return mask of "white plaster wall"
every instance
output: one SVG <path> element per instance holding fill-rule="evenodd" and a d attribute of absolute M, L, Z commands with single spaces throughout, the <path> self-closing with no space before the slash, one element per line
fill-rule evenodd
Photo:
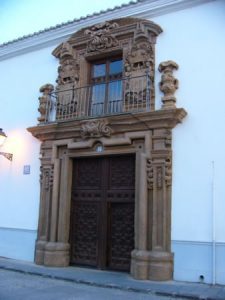
<path fill-rule="evenodd" d="M 1 189 L 0 204 L 0 256 L 32 260 L 34 253 L 34 241 L 36 237 L 39 203 L 39 151 L 40 143 L 25 128 L 37 125 L 39 88 L 43 83 L 50 82 L 55 83 L 57 68 L 57 61 L 50 53 L 55 47 L 49 48 L 19 56 L 0 62 L 1 77 L 0 86 L 0 101 L 1 105 L 0 114 L 0 125 L 8 136 L 4 145 L 0 150 L 3 151 L 13 153 L 13 161 L 11 162 L 2 156 L 0 156 L 0 185 Z M 23 169 L 24 165 L 30 165 L 30 175 L 23 175 Z M 17 251 L 14 251 L 17 246 Z"/>
<path fill-rule="evenodd" d="M 224 215 L 225 209 L 225 191 L 224 187 L 225 179 L 225 140 L 224 129 L 225 105 L 224 96 L 225 62 L 224 58 L 225 48 L 225 1 L 217 1 L 151 19 L 161 26 L 164 31 L 157 39 L 156 62 L 157 66 L 162 61 L 173 59 L 181 67 L 174 73 L 181 83 L 176 94 L 177 98 L 177 106 L 185 108 L 189 115 L 183 120 L 183 124 L 177 126 L 173 132 L 173 180 L 172 203 L 172 229 L 173 249 L 175 253 L 175 279 L 183 280 L 198 281 L 198 276 L 204 274 L 207 282 L 213 282 L 212 236 L 213 230 L 213 200 L 215 204 L 215 238 L 219 248 L 216 258 L 216 266 L 217 282 L 225 284 L 221 252 L 225 255 L 225 219 Z M 160 93 L 157 87 L 156 92 L 159 107 Z M 160 76 L 158 72 L 156 82 L 160 82 Z M 213 173 L 213 161 L 214 163 L 214 176 Z"/>
<path fill-rule="evenodd" d="M 196 241 L 211 241 L 212 235 L 212 182 L 213 178 L 212 161 L 215 165 L 215 191 L 216 213 L 216 226 L 217 240 L 225 242 L 225 218 L 223 217 L 225 209 L 225 190 L 222 185 L 225 180 L 225 136 L 223 132 L 225 128 L 224 117 L 225 105 L 224 96 L 225 60 L 223 59 L 225 51 L 225 1 L 218 1 L 158 17 L 153 20 L 161 26 L 164 31 L 157 39 L 156 64 L 169 59 L 176 61 L 181 68 L 174 74 L 180 80 L 180 87 L 176 94 L 178 107 L 184 107 L 189 115 L 184 119 L 183 124 L 176 127 L 173 136 L 174 163 L 173 176 L 173 239 L 180 239 Z M 161 95 L 157 92 L 158 101 Z"/>

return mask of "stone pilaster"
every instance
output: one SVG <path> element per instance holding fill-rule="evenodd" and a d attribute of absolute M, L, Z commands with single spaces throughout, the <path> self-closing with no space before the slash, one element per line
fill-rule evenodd
<path fill-rule="evenodd" d="M 173 278 L 173 255 L 171 252 L 171 173 L 172 164 L 171 149 L 171 134 L 170 130 L 160 129 L 154 130 L 152 141 L 153 145 L 151 158 L 147 162 L 148 198 L 149 196 L 150 216 L 149 231 L 150 235 L 149 244 L 150 253 L 149 272 L 149 280 L 168 280 Z"/>
<path fill-rule="evenodd" d="M 37 242 L 36 240 L 35 262 L 38 264 L 43 264 L 44 260 L 44 258 L 45 246 L 48 241 L 49 237 L 50 223 L 51 198 L 52 194 L 53 176 L 53 166 L 51 165 L 43 165 L 42 167 L 41 165 L 40 184 L 41 189 L 40 187 L 41 192 L 40 199 L 39 218 L 38 233 Z"/>
<path fill-rule="evenodd" d="M 50 240 L 45 247 L 44 264 L 48 266 L 53 266 L 64 267 L 69 265 L 69 257 L 70 246 L 68 242 L 69 237 L 70 203 L 70 198 L 71 180 L 68 178 L 71 177 L 71 171 L 69 170 L 70 164 L 66 152 L 62 148 L 63 155 L 60 155 L 60 158 L 55 159 L 55 168 L 53 189 L 52 206 L 51 225 Z"/>
<path fill-rule="evenodd" d="M 135 215 L 136 225 L 135 232 L 136 230 L 135 244 L 135 248 L 131 254 L 131 273 L 134 278 L 143 280 L 148 279 L 149 259 L 149 252 L 147 248 L 148 224 L 148 214 L 147 191 L 146 156 L 146 153 L 138 152 L 136 156 L 136 162 L 137 166 L 136 171 L 136 200 Z"/>

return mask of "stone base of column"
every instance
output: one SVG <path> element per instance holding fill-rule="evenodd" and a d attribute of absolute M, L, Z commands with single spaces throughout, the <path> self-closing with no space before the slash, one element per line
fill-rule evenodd
<path fill-rule="evenodd" d="M 44 265 L 48 266 L 59 267 L 65 267 L 69 265 L 70 259 L 69 250 L 70 252 L 70 246 L 68 243 L 48 242 L 45 247 L 44 261 Z"/>
<path fill-rule="evenodd" d="M 35 250 L 35 257 L 34 262 L 39 265 L 43 265 L 44 263 L 45 246 L 47 242 L 46 241 L 38 240 L 36 241 Z"/>
<path fill-rule="evenodd" d="M 150 254 L 149 274 L 148 280 L 152 280 L 161 281 L 172 280 L 173 278 L 173 257 L 174 259 L 173 253 L 160 251 L 151 251 Z"/>
<path fill-rule="evenodd" d="M 131 254 L 131 274 L 135 279 L 144 280 L 164 281 L 173 279 L 173 254 L 168 252 L 156 251 L 133 250 Z"/>
<path fill-rule="evenodd" d="M 131 275 L 136 279 L 143 280 L 147 280 L 148 278 L 149 268 L 150 252 L 148 251 L 140 250 L 136 250 L 136 249 L 132 251 L 131 256 Z"/>

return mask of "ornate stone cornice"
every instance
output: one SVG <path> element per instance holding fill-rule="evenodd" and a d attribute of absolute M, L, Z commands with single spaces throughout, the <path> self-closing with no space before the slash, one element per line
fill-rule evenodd
<path fill-rule="evenodd" d="M 107 117 L 107 124 L 109 124 L 112 131 L 116 134 L 127 132 L 137 131 L 150 130 L 157 128 L 171 129 L 175 127 L 179 123 L 180 123 L 187 113 L 183 108 L 176 108 L 178 109 L 159 110 L 151 112 L 131 114 L 131 113 L 114 116 Z M 68 138 L 74 138 L 78 140 L 81 139 L 81 129 L 84 124 L 84 121 L 75 120 L 70 122 L 65 122 L 55 123 L 51 123 L 47 125 L 40 125 L 32 127 L 26 129 L 35 137 L 42 141 L 51 140 L 56 140 Z M 101 119 L 93 120 L 88 122 L 101 122 Z"/>
<path fill-rule="evenodd" d="M 151 1 L 147 0 L 142 0 L 135 3 L 131 2 L 125 5 L 111 9 L 85 17 L 57 25 L 54 27 L 48 28 L 33 34 L 22 37 L 4 44 L 0 45 L 0 61 L 19 55 L 50 46 L 54 46 L 64 41 L 72 35 L 76 31 L 82 28 L 90 26 L 97 23 L 112 19 L 124 17 L 134 17 L 147 18 L 149 19 L 158 16 L 192 7 L 209 2 L 216 1 L 214 0 L 155 0 Z"/>

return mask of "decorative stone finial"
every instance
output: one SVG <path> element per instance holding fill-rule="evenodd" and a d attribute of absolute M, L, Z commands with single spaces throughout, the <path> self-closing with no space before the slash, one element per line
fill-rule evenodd
<path fill-rule="evenodd" d="M 159 82 L 160 90 L 165 94 L 162 98 L 162 100 L 163 104 L 162 109 L 171 109 L 176 108 L 176 98 L 174 95 L 175 92 L 178 87 L 178 81 L 173 75 L 173 69 L 177 70 L 179 66 L 173 61 L 172 62 L 171 60 L 160 63 L 158 70 L 162 73 L 161 80 L 160 84 Z"/>
<path fill-rule="evenodd" d="M 51 102 L 50 93 L 54 90 L 54 86 L 53 85 L 48 83 L 40 87 L 40 92 L 44 94 L 40 97 L 39 98 L 39 106 L 38 111 L 39 111 L 41 115 L 38 119 L 39 122 L 46 122 L 48 117 L 48 114 L 50 110 L 51 106 Z"/>

